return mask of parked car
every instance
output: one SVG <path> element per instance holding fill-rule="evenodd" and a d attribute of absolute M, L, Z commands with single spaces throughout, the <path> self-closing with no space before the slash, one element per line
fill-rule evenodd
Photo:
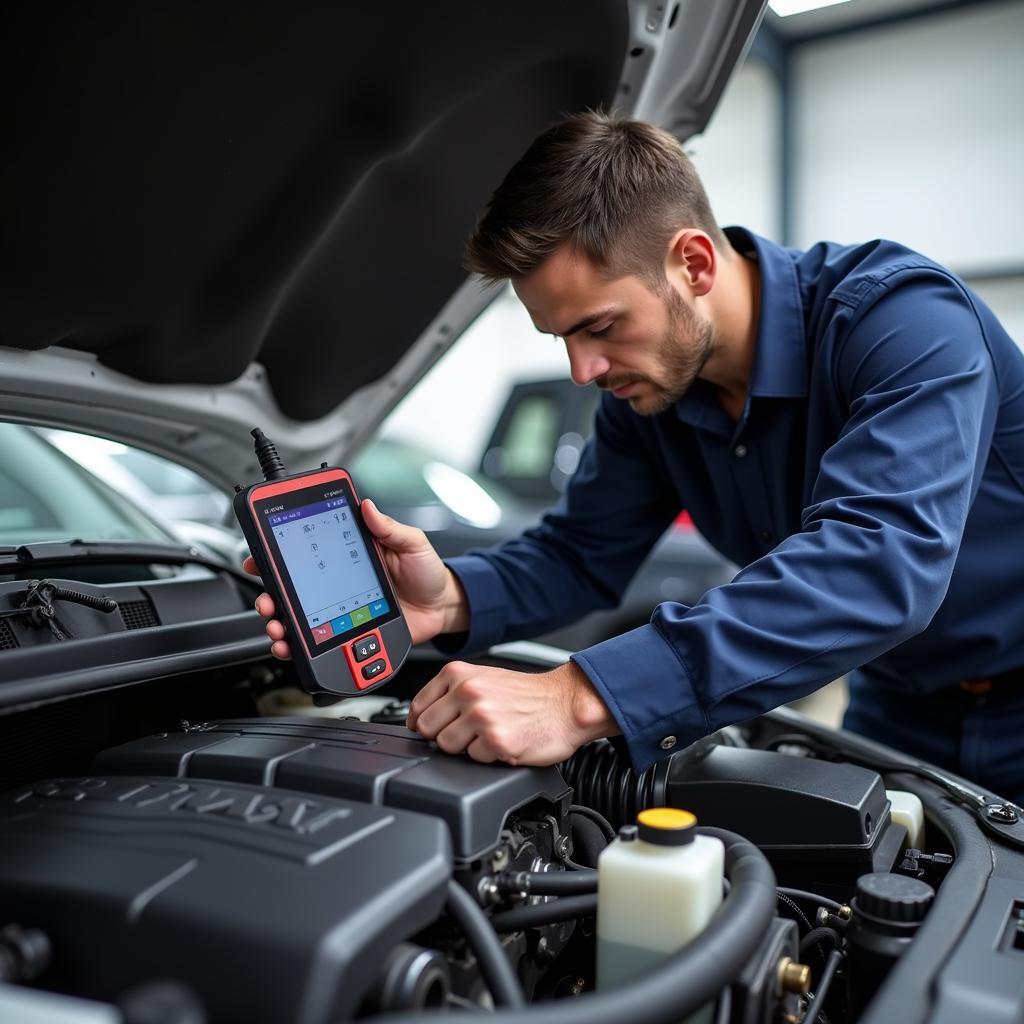
<path fill-rule="evenodd" d="M 568 764 L 543 769 L 477 763 L 447 754 L 396 724 L 396 707 L 441 668 L 439 652 L 417 650 L 386 689 L 333 710 L 297 695 L 293 669 L 270 659 L 264 625 L 252 607 L 260 582 L 159 534 L 99 489 L 46 471 L 45 456 L 10 494 L 0 569 L 0 1021 L 81 1024 L 154 1021 L 324 1024 L 381 1018 L 427 1021 L 446 1008 L 476 1020 L 664 1022 L 714 1014 L 719 1021 L 1008 1022 L 1024 1016 L 1024 839 L 1021 812 L 998 795 L 883 747 L 780 710 L 726 729 L 669 756 L 638 777 L 609 742 L 587 745 Z M 459 269 L 461 240 L 493 184 L 536 132 L 562 112 L 614 102 L 685 137 L 702 129 L 760 17 L 761 3 L 673 4 L 593 0 L 492 5 L 453 0 L 443 5 L 20 4 L 6 14 L 1 382 L 4 421 L 78 431 L 131 443 L 199 472 L 225 491 L 261 478 L 249 431 L 261 426 L 292 470 L 342 462 L 373 435 L 385 414 L 492 298 Z M 724 836 L 728 893 L 707 929 L 641 980 L 595 993 L 592 865 L 613 831 L 653 803 L 689 808 Z M 515 644 L 479 656 L 519 670 L 556 664 L 559 653 Z M 260 714 L 270 703 L 302 714 Z"/>
<path fill-rule="evenodd" d="M 568 378 L 523 381 L 513 386 L 480 459 L 479 473 L 531 507 L 536 517 L 557 502 L 577 466 L 592 425 L 599 395 L 596 386 L 578 387 Z M 738 570 L 704 541 L 683 509 L 638 571 L 617 609 L 593 614 L 581 622 L 548 635 L 547 641 L 576 650 L 648 622 L 654 606 L 665 600 L 693 604 L 708 590 L 729 581 Z"/>

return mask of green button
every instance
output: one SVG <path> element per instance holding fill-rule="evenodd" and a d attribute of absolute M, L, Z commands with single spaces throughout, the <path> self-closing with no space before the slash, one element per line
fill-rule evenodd
<path fill-rule="evenodd" d="M 360 625 L 371 620 L 371 616 L 369 607 L 368 605 L 359 608 L 351 612 L 351 621 L 353 626 Z"/>

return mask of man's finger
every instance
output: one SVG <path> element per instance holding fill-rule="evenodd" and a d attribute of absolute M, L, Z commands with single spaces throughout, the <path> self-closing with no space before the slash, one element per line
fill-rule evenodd
<path fill-rule="evenodd" d="M 406 721 L 407 728 L 414 730 L 418 729 L 418 720 L 420 715 L 448 692 L 451 682 L 451 666 L 448 665 L 422 688 L 410 704 L 410 711 Z"/>
<path fill-rule="evenodd" d="M 286 661 L 290 659 L 290 648 L 286 641 L 280 640 L 274 642 L 271 646 L 271 653 L 277 659 Z"/>
<path fill-rule="evenodd" d="M 268 593 L 263 593 L 256 599 L 255 608 L 260 615 L 266 618 L 271 618 L 275 612 L 274 602 Z"/>
<path fill-rule="evenodd" d="M 471 744 L 478 738 L 475 731 L 464 716 L 458 716 L 441 730 L 435 732 L 434 738 L 439 748 L 447 753 L 458 754 L 464 753 Z"/>
<path fill-rule="evenodd" d="M 243 560 L 242 567 L 243 571 L 252 575 L 259 576 L 260 574 L 255 562 L 254 558 L 250 555 Z"/>
<path fill-rule="evenodd" d="M 440 733 L 459 717 L 460 710 L 456 701 L 449 694 L 435 701 L 418 716 L 415 728 L 420 734 L 429 739 L 436 739 Z M 467 745 L 471 737 L 467 737 L 466 741 Z"/>
<path fill-rule="evenodd" d="M 274 641 L 284 640 L 286 635 L 285 628 L 279 620 L 271 619 L 266 624 L 266 632 L 269 638 Z"/>
<path fill-rule="evenodd" d="M 478 736 L 466 747 L 466 753 L 474 760 L 483 763 L 492 763 L 498 759 L 496 755 L 483 737 Z"/>

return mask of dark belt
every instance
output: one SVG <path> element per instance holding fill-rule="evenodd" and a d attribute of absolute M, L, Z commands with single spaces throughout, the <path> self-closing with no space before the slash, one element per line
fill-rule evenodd
<path fill-rule="evenodd" d="M 957 685 L 960 690 L 976 698 L 984 697 L 996 700 L 1009 699 L 1024 695 L 1024 667 L 1009 670 L 1003 673 L 987 677 L 974 678 L 960 681 Z"/>

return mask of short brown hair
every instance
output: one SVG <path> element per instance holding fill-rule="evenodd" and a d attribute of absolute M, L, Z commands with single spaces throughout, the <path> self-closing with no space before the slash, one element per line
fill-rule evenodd
<path fill-rule="evenodd" d="M 611 276 L 634 272 L 658 288 L 664 281 L 664 257 L 670 238 L 680 227 L 698 227 L 720 244 L 723 238 L 697 173 L 674 137 L 653 125 L 597 111 L 590 111 L 565 118 L 540 134 L 499 185 L 467 243 L 464 267 L 490 281 L 529 275 L 566 240 Z"/>

